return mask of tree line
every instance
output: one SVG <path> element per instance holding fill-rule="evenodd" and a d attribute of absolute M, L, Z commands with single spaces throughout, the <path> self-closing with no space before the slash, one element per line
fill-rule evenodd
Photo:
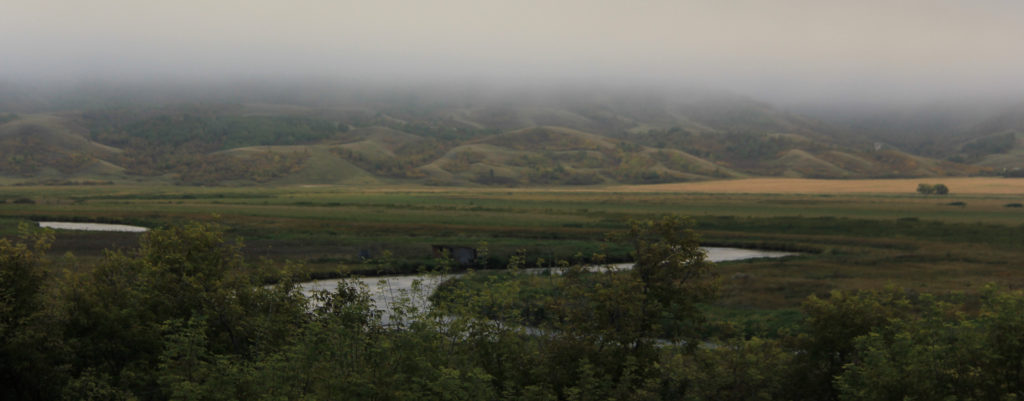
<path fill-rule="evenodd" d="M 1024 294 L 991 289 L 974 298 L 937 297 L 898 290 L 843 292 L 808 299 L 803 305 L 804 321 L 774 338 L 708 337 L 700 333 L 707 323 L 698 306 L 712 300 L 717 287 L 712 264 L 706 262 L 687 219 L 667 217 L 659 220 L 633 222 L 617 239 L 632 245 L 637 268 L 628 272 L 595 273 L 563 262 L 564 275 L 510 280 L 491 279 L 486 287 L 455 286 L 433 298 L 437 307 L 427 308 L 421 292 L 395 294 L 385 306 L 373 302 L 368 289 L 351 281 L 306 298 L 295 283 L 302 266 L 247 262 L 240 255 L 241 241 L 226 238 L 221 227 L 196 223 L 148 232 L 133 253 L 114 251 L 81 275 L 58 271 L 55 266 L 75 260 L 49 260 L 43 255 L 53 239 L 52 232 L 25 230 L 19 239 L 0 239 L 0 399 L 40 400 L 364 400 L 738 400 L 1015 399 L 1024 389 Z M 543 308 L 542 317 L 524 307 L 524 296 Z M 512 278 L 525 259 L 520 254 L 509 261 Z M 547 280 L 550 291 L 539 292 L 530 280 Z"/>

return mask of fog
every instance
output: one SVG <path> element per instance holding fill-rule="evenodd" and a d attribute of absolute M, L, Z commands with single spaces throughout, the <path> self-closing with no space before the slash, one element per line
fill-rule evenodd
<path fill-rule="evenodd" d="M 353 82 L 460 82 L 541 85 L 560 82 L 650 86 L 671 85 L 719 88 L 782 104 L 926 102 L 938 98 L 1012 97 L 1024 92 L 1024 56 L 1019 42 L 1024 36 L 1024 2 L 1009 0 L 954 1 L 946 0 L 875 0 L 852 2 L 801 0 L 759 1 L 752 0 L 638 1 L 566 0 L 561 1 L 419 0 L 346 1 L 342 0 L 185 0 L 152 2 L 131 0 L 6 0 L 0 13 L 0 82 L 248 82 L 314 79 Z"/>

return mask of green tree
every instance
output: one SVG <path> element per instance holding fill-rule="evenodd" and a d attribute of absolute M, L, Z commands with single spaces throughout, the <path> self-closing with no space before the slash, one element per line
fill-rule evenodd
<path fill-rule="evenodd" d="M 78 379 L 89 376 L 89 384 L 104 380 L 143 399 L 159 399 L 183 389 L 169 384 L 186 382 L 165 379 L 160 381 L 159 363 L 170 347 L 179 347 L 181 338 L 202 338 L 202 345 L 210 363 L 227 356 L 243 361 L 253 361 L 285 344 L 304 321 L 307 309 L 306 301 L 291 283 L 290 275 L 270 272 L 263 268 L 246 264 L 240 256 L 239 243 L 226 240 L 221 229 L 217 226 L 194 223 L 183 226 L 151 231 L 142 237 L 137 255 L 112 252 L 87 275 L 73 278 L 63 286 L 63 335 L 72 343 L 72 375 Z M 263 280 L 274 276 L 281 283 L 271 287 L 263 287 Z M 172 373 L 177 370 L 165 370 L 163 376 Z"/>
<path fill-rule="evenodd" d="M 45 231 L 33 232 L 23 224 L 20 228 L 20 241 L 13 243 L 5 239 L 0 239 L 0 338 L 6 338 L 21 328 L 29 318 L 41 308 L 43 301 L 41 294 L 45 277 L 42 258 L 53 238 L 52 232 Z"/>
<path fill-rule="evenodd" d="M 965 312 L 962 302 L 941 301 L 931 297 L 922 297 L 915 314 L 891 320 L 889 324 L 856 339 L 856 357 L 835 380 L 843 399 L 856 400 L 893 399 L 997 399 L 1001 400 L 1020 399 L 1024 394 L 1024 350 L 1021 333 L 1024 327 L 1024 292 L 999 292 L 989 287 L 981 296 L 980 310 L 975 313 Z"/>
<path fill-rule="evenodd" d="M 943 184 L 930 184 L 920 183 L 917 188 L 917 192 L 921 194 L 928 195 L 934 194 L 941 195 L 946 195 L 950 192 L 947 186 Z"/>
<path fill-rule="evenodd" d="M 987 291 L 979 318 L 988 353 L 992 358 L 984 368 L 991 376 L 991 382 L 1003 394 L 1016 394 L 1018 399 L 1024 398 L 1024 334 L 1024 292 L 1019 291 L 1009 292 L 999 292 L 990 287 Z"/>
<path fill-rule="evenodd" d="M 688 382 L 685 390 L 687 399 L 698 400 L 759 400 L 786 399 L 791 397 L 790 389 L 787 385 L 794 354 L 780 345 L 777 341 L 755 338 L 748 340 L 736 339 L 724 341 L 717 346 L 698 349 L 692 357 L 680 357 L 677 362 L 670 358 L 667 364 L 676 377 L 685 378 Z"/>
<path fill-rule="evenodd" d="M 703 316 L 697 307 L 699 303 L 711 300 L 717 292 L 718 284 L 712 271 L 712 263 L 708 262 L 704 251 L 699 245 L 699 237 L 692 229 L 693 221 L 679 216 L 669 215 L 657 220 L 633 221 L 625 239 L 632 244 L 635 263 L 629 275 L 638 282 L 640 291 L 644 296 L 642 300 L 642 316 L 639 322 L 644 337 L 660 337 L 676 342 L 682 341 L 695 347 L 699 339 L 698 328 L 704 321 Z"/>
<path fill-rule="evenodd" d="M 899 290 L 889 289 L 882 291 L 864 291 L 853 293 L 834 291 L 826 298 L 812 296 L 802 305 L 806 317 L 801 326 L 802 332 L 795 340 L 795 349 L 799 350 L 794 361 L 794 383 L 790 384 L 795 399 L 822 400 L 838 399 L 838 392 L 833 385 L 833 379 L 842 373 L 845 365 L 851 362 L 856 352 L 856 339 L 888 324 L 890 320 L 908 315 L 912 310 L 910 300 Z"/>
<path fill-rule="evenodd" d="M 1006 399 L 991 391 L 984 361 L 991 358 L 990 349 L 985 343 L 978 323 L 960 310 L 962 306 L 936 300 L 930 297 L 924 297 L 916 305 L 917 312 L 906 316 L 891 318 L 887 324 L 875 328 L 869 333 L 855 339 L 855 354 L 842 373 L 836 377 L 836 386 L 845 400 L 910 399 Z"/>
<path fill-rule="evenodd" d="M 54 324 L 55 319 L 49 295 L 44 254 L 52 242 L 54 233 L 48 230 L 32 230 L 26 225 L 21 225 L 19 239 L 13 242 L 0 238 L 0 399 L 41 400 L 59 398 L 59 383 L 64 380 L 62 364 L 64 345 Z"/>
<path fill-rule="evenodd" d="M 645 387 L 647 378 L 661 377 L 659 365 L 664 351 L 657 343 L 666 340 L 673 343 L 673 349 L 691 353 L 700 342 L 699 329 L 704 320 L 697 304 L 710 300 L 717 291 L 717 281 L 692 229 L 692 221 L 678 216 L 666 216 L 656 220 L 634 221 L 627 232 L 614 238 L 633 245 L 634 267 L 628 273 L 610 269 L 605 274 L 590 273 L 586 267 L 576 266 L 567 269 L 559 285 L 559 294 L 548 307 L 552 315 L 550 331 L 558 334 L 543 340 L 546 374 L 552 387 L 561 391 L 563 397 L 575 396 L 567 391 L 595 378 L 616 391 L 630 392 Z M 607 393 L 599 398 L 613 397 Z"/>

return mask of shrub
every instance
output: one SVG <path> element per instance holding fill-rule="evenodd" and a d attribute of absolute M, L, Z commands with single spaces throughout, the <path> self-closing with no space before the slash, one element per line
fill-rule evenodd
<path fill-rule="evenodd" d="M 917 192 L 923 194 L 928 195 L 932 194 L 943 195 L 948 195 L 949 191 L 948 187 L 943 184 L 936 184 L 932 185 L 930 184 L 920 183 L 917 188 Z"/>

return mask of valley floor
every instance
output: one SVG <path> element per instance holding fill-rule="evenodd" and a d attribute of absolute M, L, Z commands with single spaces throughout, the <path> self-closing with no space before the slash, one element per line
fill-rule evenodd
<path fill-rule="evenodd" d="M 717 267 L 724 284 L 719 304 L 742 308 L 793 308 L 810 294 L 826 294 L 833 289 L 876 289 L 891 285 L 938 292 L 975 291 L 990 283 L 1012 288 L 1024 288 L 1024 207 L 1024 180 L 997 178 L 953 178 L 873 180 L 820 180 L 762 178 L 642 186 L 511 188 L 482 188 L 407 186 L 294 186 L 266 187 L 106 186 L 0 186 L 0 236 L 16 236 L 19 222 L 51 220 L 121 223 L 157 228 L 193 221 L 215 222 L 225 227 L 229 236 L 241 239 L 247 259 L 302 263 L 314 277 L 410 273 L 436 265 L 432 245 L 466 246 L 488 251 L 480 260 L 490 268 L 505 266 L 512 255 L 524 255 L 528 267 L 549 265 L 561 260 L 589 262 L 597 253 L 611 261 L 628 261 L 630 247 L 607 239 L 607 234 L 624 231 L 629 221 L 671 214 L 690 216 L 704 244 L 801 252 L 803 256 L 782 260 L 724 263 Z M 139 234 L 60 232 L 50 254 L 61 261 L 68 252 L 81 262 L 101 258 L 105 248 L 133 250 Z M 948 185 L 950 195 L 919 195 L 914 190 L 919 182 Z M 85 263 L 68 261 L 62 267 L 72 269 Z"/>

